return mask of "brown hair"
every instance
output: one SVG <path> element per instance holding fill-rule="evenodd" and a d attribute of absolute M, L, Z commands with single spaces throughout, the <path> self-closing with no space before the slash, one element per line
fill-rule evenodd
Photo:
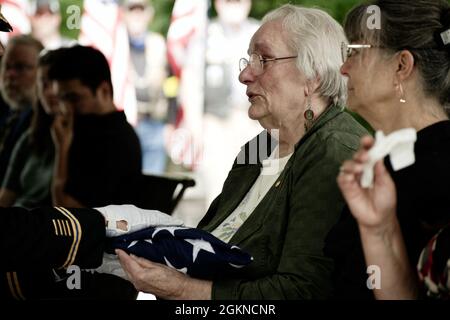
<path fill-rule="evenodd" d="M 47 151 L 52 151 L 54 147 L 51 136 L 51 126 L 54 118 L 53 115 L 48 115 L 45 111 L 39 98 L 35 110 L 34 110 L 30 126 L 30 139 L 29 141 L 31 145 L 33 150 L 36 154 L 41 155 Z M 57 58 L 57 51 L 42 51 L 38 61 L 38 67 L 43 67 L 50 66 Z"/>

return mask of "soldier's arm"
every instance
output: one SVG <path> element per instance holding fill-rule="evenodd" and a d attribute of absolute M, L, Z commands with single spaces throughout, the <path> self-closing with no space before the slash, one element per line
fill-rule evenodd
<path fill-rule="evenodd" d="M 3 255 L 0 264 L 3 271 L 17 270 L 25 267 L 54 268 L 66 268 L 73 264 L 83 268 L 95 268 L 101 265 L 105 238 L 105 220 L 101 213 L 93 209 L 68 209 L 60 207 L 29 210 L 18 208 L 0 208 L 1 226 L 1 251 Z"/>

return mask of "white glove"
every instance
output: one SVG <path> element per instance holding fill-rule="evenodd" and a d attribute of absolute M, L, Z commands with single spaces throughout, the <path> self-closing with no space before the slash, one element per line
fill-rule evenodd
<path fill-rule="evenodd" d="M 105 273 L 114 275 L 122 278 L 128 281 L 130 281 L 129 280 L 126 274 L 121 265 L 117 255 L 104 253 L 103 256 L 103 260 L 102 264 L 99 268 L 95 269 L 96 272 L 101 273 Z"/>
<path fill-rule="evenodd" d="M 415 129 L 407 128 L 393 132 L 387 136 L 384 136 L 383 132 L 377 131 L 375 136 L 376 140 L 374 146 L 369 151 L 369 161 L 364 166 L 363 173 L 361 177 L 361 186 L 364 188 L 373 187 L 374 167 L 375 163 L 389 154 L 391 163 L 394 170 L 397 171 L 411 165 L 415 162 L 414 146 L 417 136 Z"/>
<path fill-rule="evenodd" d="M 133 205 L 109 205 L 107 206 L 98 208 L 94 208 L 102 214 L 107 222 L 106 233 L 106 237 L 112 237 L 140 230 L 152 226 L 183 226 L 183 221 L 161 212 L 157 210 L 149 210 L 141 209 Z M 122 230 L 117 228 L 117 221 L 125 221 L 127 226 L 127 230 Z"/>

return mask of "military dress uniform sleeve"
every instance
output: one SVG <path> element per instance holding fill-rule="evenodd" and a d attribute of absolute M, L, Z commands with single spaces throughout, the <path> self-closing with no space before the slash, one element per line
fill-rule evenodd
<path fill-rule="evenodd" d="M 105 240 L 105 221 L 103 216 L 97 211 L 93 209 L 68 209 L 60 207 L 54 208 L 42 208 L 30 210 L 19 208 L 0 208 L 0 214 L 2 218 L 1 246 L 3 257 L 0 263 L 2 271 L 12 271 L 31 267 L 40 268 L 66 268 L 71 265 L 76 265 L 82 268 L 95 268 L 101 265 Z"/>

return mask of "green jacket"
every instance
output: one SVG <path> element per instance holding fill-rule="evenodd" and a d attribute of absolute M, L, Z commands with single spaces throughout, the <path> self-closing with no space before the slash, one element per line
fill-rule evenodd
<path fill-rule="evenodd" d="M 331 288 L 331 274 L 333 270 L 333 261 L 323 253 L 324 240 L 331 227 L 337 223 L 344 205 L 344 201 L 338 188 L 336 180 L 340 165 L 358 149 L 360 137 L 368 132 L 350 116 L 334 105 L 328 109 L 297 144 L 294 152 L 277 181 L 229 242 L 250 253 L 254 258 L 253 262 L 230 277 L 213 280 L 212 299 L 324 299 L 330 296 Z M 254 183 L 260 173 L 262 159 L 258 159 L 258 164 L 234 164 L 224 184 L 222 192 L 213 202 L 198 227 L 209 231 L 214 230 L 238 205 Z"/>

